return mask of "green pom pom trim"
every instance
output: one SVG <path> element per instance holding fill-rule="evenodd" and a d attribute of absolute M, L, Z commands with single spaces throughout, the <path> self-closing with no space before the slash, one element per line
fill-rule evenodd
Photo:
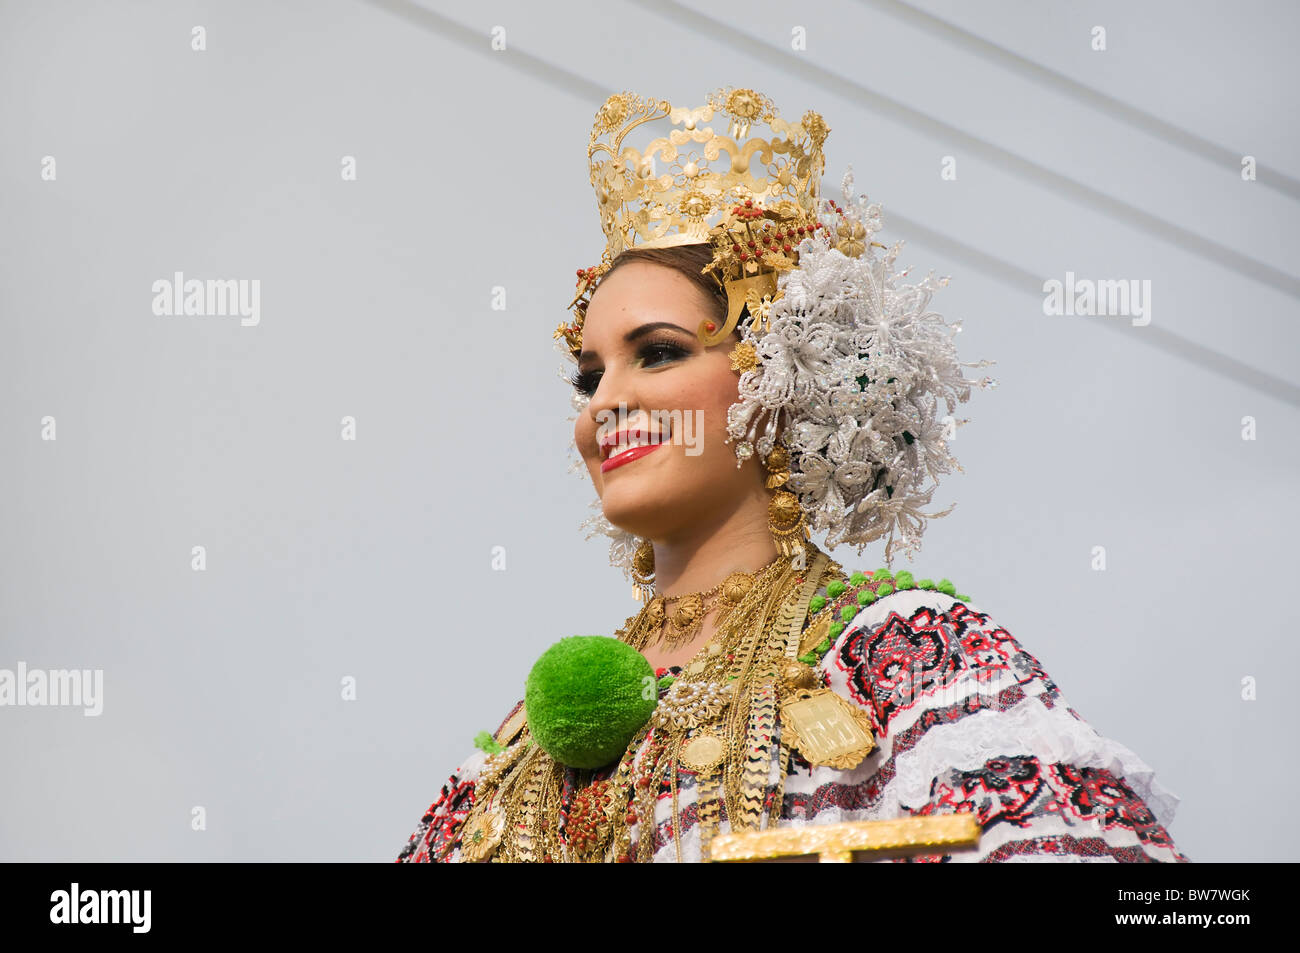
<path fill-rule="evenodd" d="M 864 589 L 857 592 L 856 599 L 860 606 L 865 606 L 871 604 L 875 599 L 874 595 L 869 589 Z"/>
<path fill-rule="evenodd" d="M 675 676 L 669 674 L 662 677 L 658 680 L 657 685 L 658 689 L 662 690 L 668 688 L 677 680 Z"/>
<path fill-rule="evenodd" d="M 856 615 L 860 607 L 856 605 L 850 605 L 843 607 L 840 611 L 840 617 L 846 622 L 851 621 Z"/>
<path fill-rule="evenodd" d="M 833 599 L 838 598 L 847 589 L 846 585 L 843 581 L 837 580 L 832 580 L 827 584 L 826 588 L 827 596 Z"/>
<path fill-rule="evenodd" d="M 935 583 L 930 579 L 922 579 L 916 583 L 917 588 L 929 590 L 932 590 L 936 588 Z"/>
<path fill-rule="evenodd" d="M 899 572 L 895 578 L 895 586 L 900 590 L 915 588 L 915 584 L 913 574 L 909 571 L 904 570 Z"/>
<path fill-rule="evenodd" d="M 474 738 L 474 745 L 489 755 L 499 754 L 506 749 L 496 741 L 492 733 L 485 730 L 479 732 Z"/>
<path fill-rule="evenodd" d="M 967 602 L 971 601 L 971 597 L 969 595 L 959 594 L 955 594 L 954 597 L 958 600 L 963 602 Z"/>
<path fill-rule="evenodd" d="M 888 568 L 882 567 L 876 571 L 872 577 L 874 581 L 886 580 L 892 578 L 892 574 Z"/>
<path fill-rule="evenodd" d="M 826 599 L 819 594 L 812 597 L 809 604 L 809 608 L 810 612 L 815 614 L 823 609 L 826 604 Z"/>
<path fill-rule="evenodd" d="M 850 577 L 850 584 L 857 586 L 867 581 L 868 577 L 860 570 L 854 572 Z"/>
<path fill-rule="evenodd" d="M 833 639 L 838 637 L 843 631 L 845 627 L 845 623 L 841 622 L 833 622 L 829 627 L 828 631 L 829 637 Z"/>
<path fill-rule="evenodd" d="M 635 732 L 645 724 L 658 703 L 655 674 L 644 656 L 619 640 L 603 636 L 572 636 L 555 643 L 539 658 L 528 675 L 525 686 L 525 704 L 530 731 L 539 744 L 554 760 L 574 768 L 593 769 L 608 765 L 624 753 Z"/>
<path fill-rule="evenodd" d="M 882 598 L 891 594 L 895 591 L 893 586 L 889 583 L 884 583 L 877 588 L 877 597 Z"/>
<path fill-rule="evenodd" d="M 803 655 L 797 657 L 798 661 L 809 666 L 814 666 L 819 663 L 821 659 L 830 649 L 832 644 L 830 638 L 826 637 L 817 645 L 811 650 Z"/>
<path fill-rule="evenodd" d="M 945 578 L 940 581 L 937 586 L 938 591 L 954 596 L 956 592 L 954 584 L 949 580 Z"/>

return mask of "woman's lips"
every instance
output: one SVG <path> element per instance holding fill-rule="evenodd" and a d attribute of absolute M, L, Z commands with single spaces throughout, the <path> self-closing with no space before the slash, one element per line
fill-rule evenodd
<path fill-rule="evenodd" d="M 634 461 L 663 446 L 664 443 L 657 442 L 649 444 L 633 447 L 623 452 L 608 458 L 601 465 L 601 473 L 606 472 L 612 469 Z"/>

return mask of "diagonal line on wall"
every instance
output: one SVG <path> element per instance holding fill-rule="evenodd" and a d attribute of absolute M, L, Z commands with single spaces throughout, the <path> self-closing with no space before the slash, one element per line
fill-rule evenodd
<path fill-rule="evenodd" d="M 1133 331 L 1131 338 L 1224 379 L 1295 406 L 1300 406 L 1300 386 L 1270 374 L 1153 324 Z M 1023 293 L 1041 294 L 1042 277 L 894 212 L 888 210 L 888 222 L 899 225 L 899 231 Z M 408 0 L 364 0 L 367 4 L 380 8 L 470 51 L 488 55 L 500 62 L 500 54 L 490 50 L 486 34 Z M 593 105 L 593 110 L 610 95 L 611 89 L 512 46 L 506 64 L 530 77 Z M 1093 326 L 1123 332 L 1129 325 L 1113 321 L 1088 322 Z"/>
<path fill-rule="evenodd" d="M 1034 83 L 1089 107 L 1105 113 L 1143 133 L 1238 174 L 1243 153 L 1238 153 L 1071 78 L 929 13 L 897 0 L 858 0 L 860 2 L 921 30 L 941 36 L 946 42 L 1016 74 L 1026 81 Z M 1257 183 L 1294 199 L 1300 199 L 1300 181 L 1263 164 L 1257 171 Z"/>
<path fill-rule="evenodd" d="M 811 59 L 745 34 L 743 43 L 737 43 L 736 29 L 671 0 L 625 0 L 719 42 L 738 53 L 750 56 L 864 108 L 909 126 L 949 145 L 956 145 L 1012 175 L 1036 183 L 1048 191 L 1166 241 L 1190 253 L 1300 299 L 1300 278 L 1143 210 L 1120 199 L 1037 164 L 1024 157 L 971 134 L 824 68 Z"/>

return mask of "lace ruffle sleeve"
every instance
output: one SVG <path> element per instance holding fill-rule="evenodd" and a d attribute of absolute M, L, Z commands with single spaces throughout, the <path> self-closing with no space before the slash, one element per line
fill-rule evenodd
<path fill-rule="evenodd" d="M 1180 799 L 1157 782 L 1152 769 L 1127 747 L 1100 734 L 1069 706 L 1041 664 L 989 615 L 976 609 L 948 583 L 913 582 L 909 574 L 864 579 L 858 572 L 848 585 L 832 582 L 810 626 L 832 618 L 816 668 L 827 686 L 867 709 L 879 747 L 851 772 L 811 767 L 794 753 L 784 813 L 793 820 L 816 823 L 964 812 L 977 815 L 982 831 L 979 849 L 913 860 L 955 862 L 1050 861 L 1185 862 L 1166 829 Z"/>

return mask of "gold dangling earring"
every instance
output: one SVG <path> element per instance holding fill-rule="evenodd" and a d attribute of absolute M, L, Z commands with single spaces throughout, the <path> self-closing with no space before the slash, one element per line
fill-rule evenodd
<path fill-rule="evenodd" d="M 788 450 L 778 444 L 763 462 L 768 472 L 765 485 L 769 489 L 778 490 L 769 504 L 769 530 L 780 554 L 794 557 L 794 568 L 803 568 L 806 564 L 806 551 L 803 540 L 811 538 L 797 495 L 784 488 L 790 477 L 789 467 L 790 459 Z"/>
<path fill-rule="evenodd" d="M 637 601 L 648 601 L 654 594 L 655 569 L 653 544 L 649 539 L 645 539 L 638 546 L 633 556 L 632 561 L 633 598 Z"/>

